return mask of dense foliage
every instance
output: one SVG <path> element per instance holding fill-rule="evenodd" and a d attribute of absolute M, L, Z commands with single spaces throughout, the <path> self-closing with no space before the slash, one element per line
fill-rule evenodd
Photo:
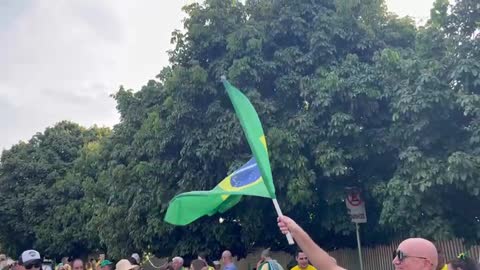
<path fill-rule="evenodd" d="M 175 47 L 170 53 L 170 65 L 139 91 L 120 89 L 115 96 L 121 120 L 111 131 L 97 128 L 86 129 L 65 121 L 2 153 L 0 166 L 0 243 L 12 252 L 33 246 L 51 255 L 80 254 L 97 249 L 107 250 L 112 257 L 120 257 L 133 251 L 152 252 L 159 255 L 194 254 L 204 250 L 216 255 L 226 246 L 241 256 L 257 245 L 286 249 L 286 241 L 275 228 L 275 215 L 270 200 L 248 197 L 225 215 L 204 218 L 186 227 L 174 227 L 162 221 L 170 199 L 179 192 L 212 188 L 229 172 L 247 160 L 251 154 L 219 78 L 224 73 L 233 84 L 244 91 L 257 109 L 266 131 L 277 194 L 285 213 L 293 217 L 328 249 L 355 245 L 354 228 L 347 215 L 344 201 L 345 187 L 356 186 L 362 188 L 366 196 L 369 223 L 361 228 L 365 245 L 384 243 L 398 236 L 419 235 L 436 239 L 462 237 L 472 241 L 480 240 L 479 212 L 480 142 L 480 8 L 476 0 L 459 0 L 451 7 L 446 0 L 436 0 L 427 25 L 417 28 L 412 20 L 387 13 L 383 2 L 376 0 L 251 0 L 243 1 L 208 0 L 185 7 L 184 31 L 175 31 L 171 37 Z"/>

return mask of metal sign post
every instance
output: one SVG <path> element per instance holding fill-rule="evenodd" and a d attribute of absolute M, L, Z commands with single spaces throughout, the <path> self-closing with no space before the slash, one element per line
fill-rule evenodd
<path fill-rule="evenodd" d="M 346 204 L 348 211 L 353 223 L 355 223 L 356 229 L 356 233 L 358 252 L 359 258 L 360 270 L 363 270 L 363 262 L 361 248 L 361 244 L 359 228 L 360 228 L 359 223 L 366 223 L 367 221 L 365 206 L 364 201 L 363 202 L 359 189 L 354 188 L 347 189 L 348 194 L 346 200 Z"/>
<path fill-rule="evenodd" d="M 356 227 L 356 233 L 357 241 L 358 251 L 360 267 L 360 270 L 363 270 L 363 262 L 362 257 L 361 246 L 359 230 L 359 224 L 357 223 L 355 223 Z"/>

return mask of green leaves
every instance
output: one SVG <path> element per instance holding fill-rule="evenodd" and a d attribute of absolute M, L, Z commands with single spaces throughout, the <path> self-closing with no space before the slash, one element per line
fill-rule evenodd
<path fill-rule="evenodd" d="M 27 143 L 20 143 L 2 154 L 0 173 L 0 200 L 2 207 L 0 218 L 3 224 L 0 230 L 0 240 L 13 253 L 18 253 L 25 249 L 34 246 L 48 254 L 54 256 L 67 253 L 79 255 L 95 247 L 95 234 L 90 234 L 84 229 L 84 225 L 91 217 L 85 204 L 84 185 L 88 184 L 97 172 L 97 157 L 100 146 L 99 140 L 107 134 L 108 130 L 95 127 L 87 130 L 75 124 L 64 121 L 36 135 Z"/>
<path fill-rule="evenodd" d="M 33 245 L 53 256 L 102 249 L 117 258 L 134 251 L 147 251 L 160 255 L 195 254 L 201 249 L 216 254 L 226 246 L 241 255 L 262 244 L 285 249 L 279 233 L 271 229 L 275 224 L 275 214 L 269 201 L 247 197 L 234 209 L 222 215 L 223 223 L 218 222 L 219 216 L 208 217 L 180 229 L 164 223 L 162 218 L 173 195 L 186 191 L 212 188 L 220 179 L 250 158 L 251 154 L 219 79 L 222 74 L 245 92 L 259 113 L 270 147 L 270 159 L 278 198 L 285 212 L 298 220 L 318 240 L 332 248 L 347 247 L 354 243 L 354 231 L 346 213 L 344 187 L 357 186 L 364 190 L 369 218 L 365 229 L 367 244 L 385 243 L 397 234 L 418 235 L 439 239 L 457 236 L 476 241 L 480 239 L 478 218 L 480 161 L 480 50 L 478 43 L 478 4 L 472 0 L 459 0 L 450 8 L 447 1 L 436 0 L 429 23 L 417 28 L 412 20 L 388 14 L 382 1 L 323 1 L 259 0 L 239 1 L 207 0 L 186 7 L 185 30 L 172 33 L 173 50 L 169 54 L 171 64 L 138 91 L 120 89 L 114 96 L 122 121 L 111 130 L 94 127 L 86 129 L 70 122 L 62 122 L 3 152 L 0 165 L 0 243 L 15 252 Z"/>

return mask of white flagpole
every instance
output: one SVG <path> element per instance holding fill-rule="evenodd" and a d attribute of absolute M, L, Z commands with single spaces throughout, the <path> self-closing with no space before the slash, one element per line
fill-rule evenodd
<path fill-rule="evenodd" d="M 272 199 L 274 206 L 278 216 L 280 217 L 284 215 L 283 214 L 278 203 L 277 199 Z M 295 243 L 289 231 L 286 235 L 287 240 L 289 244 L 289 245 L 293 245 Z"/>

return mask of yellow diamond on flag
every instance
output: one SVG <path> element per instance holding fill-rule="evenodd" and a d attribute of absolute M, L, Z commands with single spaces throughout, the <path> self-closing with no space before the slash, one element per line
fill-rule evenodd
<path fill-rule="evenodd" d="M 268 152 L 266 141 L 266 139 L 265 135 L 262 135 L 260 138 L 260 140 L 266 151 Z"/>

